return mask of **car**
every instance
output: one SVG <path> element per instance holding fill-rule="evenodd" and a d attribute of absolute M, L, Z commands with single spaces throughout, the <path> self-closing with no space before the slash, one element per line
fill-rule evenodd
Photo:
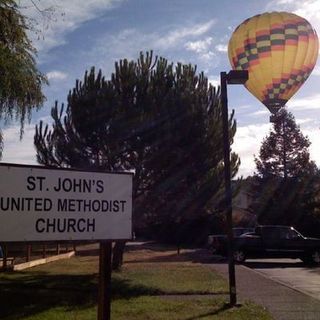
<path fill-rule="evenodd" d="M 238 237 L 244 234 L 245 234 L 249 233 L 254 232 L 255 229 L 250 227 L 239 227 L 231 229 L 233 230 L 233 235 L 234 237 Z"/>
<path fill-rule="evenodd" d="M 225 234 L 219 234 L 215 235 L 209 235 L 208 238 L 207 244 L 209 249 L 213 252 L 215 253 L 219 251 L 220 243 L 227 240 L 227 235 Z M 254 232 L 255 229 L 250 227 L 236 227 L 232 229 L 234 238 L 235 237 L 238 237 L 242 235 L 247 233 Z"/>
<path fill-rule="evenodd" d="M 235 261 L 239 262 L 243 262 L 248 258 L 299 258 L 307 264 L 320 264 L 320 239 L 305 237 L 291 226 L 273 225 L 262 225 L 256 227 L 254 232 L 246 233 L 234 238 L 234 248 L 233 252 Z M 220 239 L 217 252 L 227 257 L 228 249 L 227 239 Z"/>

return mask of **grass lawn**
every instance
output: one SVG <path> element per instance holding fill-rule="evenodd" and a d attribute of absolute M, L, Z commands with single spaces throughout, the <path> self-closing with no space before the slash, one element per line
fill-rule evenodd
<path fill-rule="evenodd" d="M 248 302 L 239 307 L 229 309 L 226 304 L 228 300 L 227 283 L 199 258 L 194 250 L 185 250 L 178 256 L 174 250 L 153 245 L 148 247 L 137 248 L 131 247 L 125 255 L 125 262 L 122 271 L 113 273 L 112 280 L 112 320 L 173 320 L 246 319 L 272 319 L 263 308 Z M 97 302 L 98 257 L 94 255 L 80 255 L 67 260 L 63 260 L 33 268 L 22 272 L 0 273 L 0 319 L 5 320 L 92 320 L 97 318 Z"/>

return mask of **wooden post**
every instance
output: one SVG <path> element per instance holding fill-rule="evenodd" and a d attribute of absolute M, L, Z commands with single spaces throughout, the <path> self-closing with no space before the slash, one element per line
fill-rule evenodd
<path fill-rule="evenodd" d="M 56 245 L 56 255 L 59 255 L 60 253 L 60 245 L 58 242 Z"/>
<path fill-rule="evenodd" d="M 3 247 L 3 269 L 6 270 L 7 268 L 7 261 L 8 253 L 8 249 L 6 244 L 4 244 Z"/>
<path fill-rule="evenodd" d="M 45 243 L 42 247 L 42 257 L 45 258 L 46 258 L 46 245 Z"/>
<path fill-rule="evenodd" d="M 98 320 L 111 320 L 111 284 L 112 262 L 112 241 L 101 241 L 100 244 L 99 270 L 99 284 L 98 307 Z"/>
<path fill-rule="evenodd" d="M 30 244 L 27 245 L 27 251 L 26 260 L 28 263 L 31 259 L 31 254 L 32 248 Z"/>

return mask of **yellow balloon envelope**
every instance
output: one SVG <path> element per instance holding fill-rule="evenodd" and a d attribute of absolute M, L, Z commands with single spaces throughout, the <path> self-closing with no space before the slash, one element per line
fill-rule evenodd
<path fill-rule="evenodd" d="M 248 70 L 249 74 L 249 79 L 246 83 L 247 89 L 267 107 L 273 114 L 285 104 L 307 79 L 315 66 L 318 54 L 318 38 L 315 31 L 308 21 L 303 18 L 291 13 L 281 12 L 268 13 L 260 14 L 246 20 L 236 28 L 229 42 L 228 51 L 229 59 L 233 69 L 238 70 Z"/>

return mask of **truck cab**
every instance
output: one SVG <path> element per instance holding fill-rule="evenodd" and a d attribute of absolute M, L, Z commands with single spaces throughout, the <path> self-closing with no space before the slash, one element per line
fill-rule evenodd
<path fill-rule="evenodd" d="M 255 232 L 251 233 L 248 233 L 234 239 L 234 257 L 236 261 L 241 262 L 245 261 L 246 258 L 268 257 L 277 258 L 299 258 L 305 262 L 320 264 L 320 239 L 305 237 L 292 227 L 286 226 L 270 225 L 272 226 L 259 226 L 255 228 Z"/>

